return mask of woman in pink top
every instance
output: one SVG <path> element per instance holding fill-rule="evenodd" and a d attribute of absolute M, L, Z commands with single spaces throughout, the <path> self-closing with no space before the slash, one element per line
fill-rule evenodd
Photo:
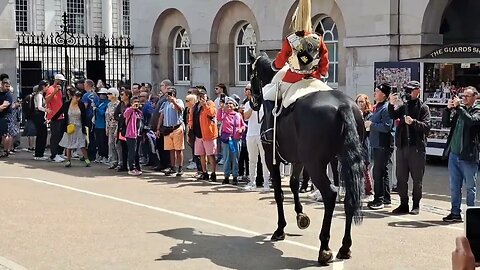
<path fill-rule="evenodd" d="M 143 126 L 143 115 L 140 109 L 140 103 L 138 97 L 134 97 L 130 100 L 132 105 L 125 110 L 124 115 L 125 122 L 126 126 L 126 130 L 125 135 L 128 151 L 128 175 L 141 175 L 142 173 L 139 162 L 139 156 L 140 136 Z"/>
<path fill-rule="evenodd" d="M 222 122 L 222 126 L 220 139 L 222 143 L 222 148 L 227 150 L 223 152 L 226 153 L 224 167 L 224 174 L 225 178 L 222 184 L 229 184 L 229 177 L 231 173 L 233 176 L 233 184 L 238 185 L 238 177 L 239 173 L 238 164 L 240 145 L 241 138 L 246 126 L 240 113 L 236 112 L 235 109 L 238 108 L 238 104 L 235 99 L 228 97 L 225 100 L 225 104 L 221 103 L 221 109 L 217 113 L 217 117 L 218 121 Z"/>

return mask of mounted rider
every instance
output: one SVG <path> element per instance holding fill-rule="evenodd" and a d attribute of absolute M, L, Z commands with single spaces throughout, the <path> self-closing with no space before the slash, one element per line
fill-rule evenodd
<path fill-rule="evenodd" d="M 327 77 L 329 65 L 328 50 L 323 40 L 322 36 L 313 32 L 311 18 L 311 0 L 300 0 L 297 8 L 292 19 L 292 25 L 295 32 L 287 36 L 283 42 L 282 47 L 276 58 L 272 63 L 272 69 L 279 71 L 274 80 L 278 76 L 283 76 L 279 86 L 273 83 L 264 87 L 264 92 L 263 96 L 265 109 L 265 120 L 268 127 L 262 136 L 265 141 L 272 141 L 273 135 L 271 131 L 273 127 L 272 112 L 275 105 L 275 99 L 280 99 L 285 92 L 294 84 L 304 79 L 310 79 L 314 78 L 319 80 L 323 77 Z"/>

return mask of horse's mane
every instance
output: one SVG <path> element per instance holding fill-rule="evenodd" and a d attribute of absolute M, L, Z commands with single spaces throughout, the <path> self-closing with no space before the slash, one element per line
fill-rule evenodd
<path fill-rule="evenodd" d="M 256 68 L 258 72 L 259 76 L 261 76 L 262 80 L 262 81 L 267 83 L 271 82 L 276 73 L 277 72 L 272 69 L 272 64 L 273 60 L 271 60 L 265 52 L 262 52 L 256 62 Z"/>

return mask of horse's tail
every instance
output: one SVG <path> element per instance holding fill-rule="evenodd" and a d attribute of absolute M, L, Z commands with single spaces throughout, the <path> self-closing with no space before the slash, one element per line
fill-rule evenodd
<path fill-rule="evenodd" d="M 346 194 L 344 202 L 346 214 L 347 212 L 353 213 L 354 220 L 355 224 L 359 224 L 363 221 L 363 216 L 361 211 L 362 207 L 361 199 L 364 182 L 364 168 L 362 143 L 358 132 L 357 125 L 351 106 L 343 106 L 338 110 L 343 120 L 343 133 L 344 143 L 342 152 L 340 156 L 341 168 L 340 175 L 345 184 Z"/>

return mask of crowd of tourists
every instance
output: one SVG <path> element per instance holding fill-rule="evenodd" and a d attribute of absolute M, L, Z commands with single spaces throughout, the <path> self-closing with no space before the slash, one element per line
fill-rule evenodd
<path fill-rule="evenodd" d="M 33 93 L 27 96 L 20 102 L 15 101 L 10 91 L 12 87 L 7 75 L 2 73 L 0 99 L 0 132 L 2 136 L 3 152 L 0 159 L 15 153 L 15 139 L 20 133 L 20 122 L 24 119 L 25 125 L 23 133 L 28 139 L 28 149 L 34 152 L 34 159 L 63 163 L 65 167 L 71 167 L 73 158 L 79 158 L 88 168 L 92 162 L 106 164 L 110 169 L 134 175 L 142 175 L 142 168 L 149 167 L 166 175 L 182 176 L 187 169 L 196 171 L 195 179 L 238 185 L 242 181 L 246 182 L 245 190 L 252 190 L 263 186 L 264 193 L 270 190 L 270 178 L 261 141 L 261 122 L 263 118 L 263 109 L 256 111 L 252 110 L 250 101 L 252 97 L 250 85 L 245 86 L 243 99 L 236 94 L 228 95 L 227 87 L 220 83 L 214 88 L 215 95 L 211 100 L 204 86 L 190 87 L 184 101 L 178 97 L 176 89 L 168 79 L 161 82 L 158 94 L 153 91 L 150 83 L 126 85 L 116 88 L 87 79 L 78 81 L 75 85 L 66 85 L 63 74 L 57 74 L 52 84 L 44 79 L 33 88 Z M 358 95 L 355 100 L 364 117 L 368 138 L 364 143 L 365 175 L 365 199 L 371 198 L 367 205 L 372 211 L 391 206 L 391 192 L 398 191 L 401 204 L 391 212 L 395 214 L 419 214 L 422 195 L 422 183 L 426 161 L 426 139 L 431 126 L 429 107 L 419 100 L 421 88 L 419 82 L 411 81 L 406 87 L 407 97 L 391 93 L 391 87 L 387 84 L 376 86 L 373 103 L 365 94 Z M 464 90 L 462 98 L 454 96 L 443 114 L 443 123 L 451 128 L 445 153 L 449 160 L 449 174 L 451 194 L 451 213 L 442 220 L 446 222 L 461 222 L 461 190 L 464 183 L 467 191 L 466 201 L 468 206 L 475 205 L 479 148 L 477 142 L 480 110 L 476 102 L 478 91 L 471 86 Z M 411 176 L 413 181 L 412 204 L 410 208 L 407 182 Z M 305 170 L 300 192 L 307 192 L 309 177 Z M 394 150 L 396 175 L 392 178 L 389 168 Z M 191 162 L 184 162 L 184 152 L 186 144 L 191 152 Z M 223 177 L 219 180 L 217 165 L 223 165 Z M 45 157 L 48 132 L 50 155 Z M 315 190 L 312 197 L 321 200 L 320 192 Z"/>

